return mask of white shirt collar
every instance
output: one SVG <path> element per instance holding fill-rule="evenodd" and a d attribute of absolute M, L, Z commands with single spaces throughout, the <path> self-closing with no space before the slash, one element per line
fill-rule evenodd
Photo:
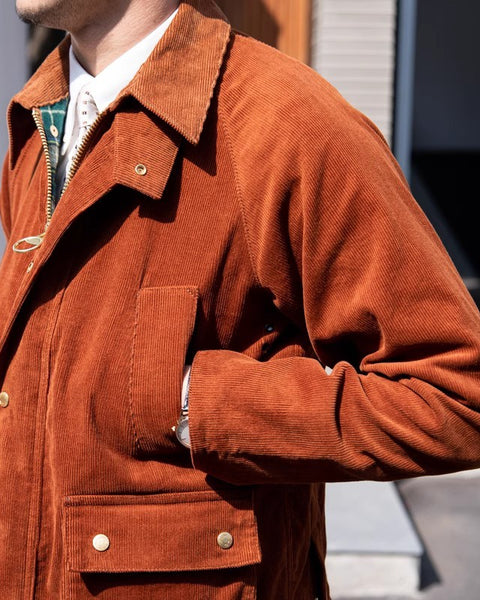
<path fill-rule="evenodd" d="M 99 112 L 103 112 L 115 99 L 122 90 L 128 85 L 160 40 L 178 12 L 178 7 L 165 21 L 139 42 L 111 63 L 95 77 L 89 74 L 79 63 L 71 47 L 69 53 L 69 102 L 65 125 L 64 144 L 68 144 L 73 133 L 75 110 L 78 96 L 84 85 L 88 83 L 88 89 L 93 97 Z"/>

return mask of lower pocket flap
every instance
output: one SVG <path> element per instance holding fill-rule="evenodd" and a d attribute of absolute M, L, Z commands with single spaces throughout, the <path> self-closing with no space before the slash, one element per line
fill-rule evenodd
<path fill-rule="evenodd" d="M 231 498 L 209 491 L 142 496 L 88 495 L 66 497 L 64 514 L 67 569 L 77 572 L 156 572 L 189 571 L 237 567 L 259 563 L 261 558 L 256 521 L 253 509 L 252 491 L 239 491 Z"/>

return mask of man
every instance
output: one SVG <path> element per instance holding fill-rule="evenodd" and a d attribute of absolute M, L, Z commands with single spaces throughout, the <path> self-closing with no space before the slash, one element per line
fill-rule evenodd
<path fill-rule="evenodd" d="M 3 599 L 211 599 L 308 600 L 329 598 L 324 563 L 323 482 L 362 479 L 385 480 L 480 467 L 480 316 L 435 233 L 412 198 L 402 175 L 379 131 L 316 73 L 266 46 L 233 31 L 212 0 L 186 0 L 177 5 L 167 0 L 16 0 L 22 18 L 71 32 L 14 99 L 8 113 L 11 143 L 3 174 L 1 215 L 8 243 L 2 264 L 0 297 L 2 490 L 0 585 Z"/>

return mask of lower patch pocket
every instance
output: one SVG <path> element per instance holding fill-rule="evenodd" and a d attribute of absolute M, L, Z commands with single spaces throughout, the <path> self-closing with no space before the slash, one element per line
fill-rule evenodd
<path fill-rule="evenodd" d="M 261 560 L 259 543 L 251 490 L 237 490 L 232 498 L 230 490 L 227 497 L 212 491 L 153 495 L 149 496 L 71 496 L 65 499 L 64 514 L 64 532 L 66 561 L 64 595 L 65 600 L 101 599 L 106 600 L 252 600 L 256 597 L 255 566 Z"/>

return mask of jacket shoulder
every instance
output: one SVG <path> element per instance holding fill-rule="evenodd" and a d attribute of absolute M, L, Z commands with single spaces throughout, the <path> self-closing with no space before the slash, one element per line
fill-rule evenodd
<path fill-rule="evenodd" d="M 233 32 L 222 81 L 220 94 L 233 120 L 237 115 L 245 115 L 251 120 L 259 119 L 268 121 L 277 118 L 280 129 L 292 127 L 295 131 L 302 130 L 303 124 L 310 130 L 314 121 L 323 126 L 341 126 L 342 122 L 354 120 L 366 121 L 366 117 L 349 104 L 336 88 L 317 72 L 302 62 L 289 56 L 270 46 L 238 32 Z"/>
<path fill-rule="evenodd" d="M 401 177 L 388 145 L 381 132 L 369 118 L 351 105 L 331 83 L 307 65 L 253 38 L 234 32 L 226 59 L 220 86 L 218 105 L 219 119 L 230 136 L 231 146 L 236 156 L 240 172 L 244 170 L 246 180 L 252 181 L 252 172 L 259 172 L 259 163 L 270 167 L 270 173 L 290 172 L 295 180 L 303 163 L 308 163 L 318 172 L 320 166 L 335 163 L 337 168 L 360 170 L 365 161 L 370 163 L 387 161 Z M 271 170 L 272 163 L 276 165 L 275 172 Z"/>
<path fill-rule="evenodd" d="M 278 99 L 287 97 L 291 94 L 312 93 L 316 95 L 321 91 L 324 97 L 338 93 L 320 74 L 304 63 L 286 54 L 271 46 L 238 31 L 233 31 L 226 63 L 225 81 L 229 83 L 235 81 L 240 84 L 247 80 L 249 84 L 249 89 L 252 94 L 259 94 L 259 98 L 270 96 L 276 97 L 279 91 L 283 92 Z"/>
<path fill-rule="evenodd" d="M 357 149 L 362 153 L 366 142 L 382 152 L 388 151 L 388 145 L 376 125 L 365 115 L 355 108 L 320 74 L 305 64 L 259 41 L 238 32 L 233 32 L 219 91 L 219 112 L 237 145 L 247 143 L 253 153 L 256 147 L 262 152 L 272 146 L 282 147 L 285 154 L 311 152 L 315 148 L 319 156 L 329 149 L 333 139 L 345 148 Z"/>

